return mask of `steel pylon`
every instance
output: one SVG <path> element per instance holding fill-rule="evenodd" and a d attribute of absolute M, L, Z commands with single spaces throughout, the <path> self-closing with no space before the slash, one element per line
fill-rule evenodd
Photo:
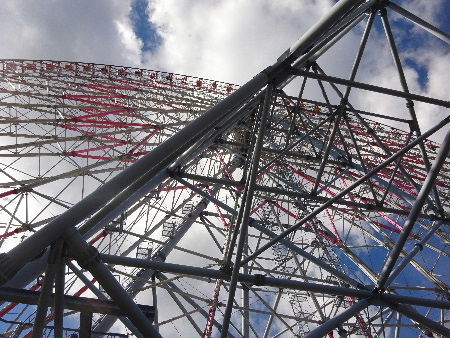
<path fill-rule="evenodd" d="M 448 337 L 450 301 L 449 156 L 450 143 L 448 97 L 428 97 L 409 92 L 402 59 L 390 21 L 393 11 L 428 31 L 430 38 L 449 46 L 449 35 L 392 2 L 341 1 L 273 64 L 241 87 L 190 76 L 116 66 L 54 61 L 7 60 L 0 61 L 1 160 L 0 172 L 2 229 L 0 265 L 1 331 L 4 337 L 177 337 Z M 371 38 L 382 27 L 399 81 L 388 86 L 357 79 L 367 54 L 374 52 Z M 339 47 L 343 37 L 356 30 L 362 32 L 347 79 L 339 75 L 339 59 L 329 73 L 321 63 L 322 57 Z M 429 105 L 437 108 L 441 118 L 428 130 L 421 128 L 417 115 Z M 376 94 L 393 104 L 389 109 L 367 111 L 359 98 Z M 447 135 L 440 146 L 429 138 L 441 132 Z"/>

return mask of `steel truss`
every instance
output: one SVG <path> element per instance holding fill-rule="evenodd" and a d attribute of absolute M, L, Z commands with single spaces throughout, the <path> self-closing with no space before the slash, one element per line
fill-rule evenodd
<path fill-rule="evenodd" d="M 449 35 L 392 2 L 342 0 L 270 67 L 241 87 L 193 77 L 123 67 L 54 61 L 2 60 L 0 64 L 0 124 L 2 253 L 0 259 L 1 330 L 5 337 L 63 337 L 75 333 L 83 337 L 162 337 L 424 337 L 449 337 L 450 289 L 449 167 L 450 131 L 440 146 L 428 139 L 437 132 L 450 129 L 449 100 L 410 93 L 387 10 L 393 10 L 450 45 Z M 401 91 L 355 80 L 377 20 L 381 20 L 399 77 Z M 353 29 L 358 30 L 364 20 L 365 28 L 348 79 L 326 74 L 319 64 L 323 55 Z M 401 112 L 363 111 L 349 96 L 359 90 L 383 94 L 407 105 Z M 421 131 L 414 102 L 440 107 L 443 118 L 430 129 Z M 317 84 L 317 97 L 305 97 L 310 83 Z"/>

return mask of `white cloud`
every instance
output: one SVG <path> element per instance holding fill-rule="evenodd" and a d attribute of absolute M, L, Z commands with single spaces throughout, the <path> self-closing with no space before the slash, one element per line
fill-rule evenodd
<path fill-rule="evenodd" d="M 121 42 L 125 48 L 125 56 L 128 62 L 124 65 L 136 66 L 140 65 L 141 57 L 141 49 L 143 44 L 141 40 L 137 37 L 133 30 L 131 26 L 128 22 L 116 21 L 116 25 L 119 37 Z"/>
<path fill-rule="evenodd" d="M 150 3 L 151 22 L 158 28 L 164 41 L 157 51 L 147 56 L 146 64 L 167 70 L 242 84 L 271 64 L 289 47 L 322 15 L 323 11 L 331 7 L 331 1 L 311 2 L 301 8 L 298 2 L 289 2 L 277 3 L 269 1 L 262 1 L 258 3 L 239 1 L 198 2 L 193 4 L 187 0 L 180 1 L 155 1 Z M 295 15 L 301 10 L 305 15 Z"/>
<path fill-rule="evenodd" d="M 65 1 L 32 2 L 24 1 L 16 1 L 3 3 L 0 18 L 2 33 L 0 40 L 1 45 L 0 58 L 40 59 L 64 60 L 116 64 L 129 64 L 136 65 L 136 48 L 129 48 L 136 45 L 135 38 L 130 34 L 124 36 L 131 26 L 128 16 L 130 9 L 130 1 L 83 1 L 77 2 Z"/>

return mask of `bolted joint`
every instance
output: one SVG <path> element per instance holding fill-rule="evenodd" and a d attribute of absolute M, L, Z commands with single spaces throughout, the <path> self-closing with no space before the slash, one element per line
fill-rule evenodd
<path fill-rule="evenodd" d="M 219 270 L 225 273 L 230 274 L 232 273 L 233 267 L 232 263 L 227 264 L 227 263 L 224 262 L 220 267 Z"/>
<path fill-rule="evenodd" d="M 161 262 L 165 262 L 165 261 L 167 257 L 162 251 L 158 251 L 158 252 L 155 256 L 154 260 L 157 261 Z"/>
<path fill-rule="evenodd" d="M 419 251 L 422 251 L 424 247 L 423 246 L 421 243 L 416 243 L 414 246 L 419 248 Z"/>
<path fill-rule="evenodd" d="M 387 13 L 387 11 L 385 7 L 383 7 L 379 9 L 379 15 L 382 17 L 386 17 Z"/>
<path fill-rule="evenodd" d="M 82 255 L 79 255 L 76 259 L 79 265 L 82 269 L 89 269 L 89 265 L 92 263 L 96 263 L 100 262 L 99 254 L 98 250 L 94 247 L 92 246 L 88 246 L 88 248 L 84 251 Z"/>
<path fill-rule="evenodd" d="M 255 274 L 254 277 L 255 279 L 253 285 L 258 286 L 264 286 L 265 284 L 266 276 L 261 274 Z"/>
<path fill-rule="evenodd" d="M 372 291 L 373 294 L 382 294 L 385 290 L 386 289 L 382 289 L 378 287 L 375 287 Z"/>

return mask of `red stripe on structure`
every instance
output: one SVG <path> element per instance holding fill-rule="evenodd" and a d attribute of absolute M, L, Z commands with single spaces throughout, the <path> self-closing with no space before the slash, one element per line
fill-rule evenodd
<path fill-rule="evenodd" d="M 11 190 L 0 194 L 0 198 L 1 198 L 11 195 L 20 193 L 20 190 L 18 189 L 13 189 Z"/>
<path fill-rule="evenodd" d="M 129 116 L 126 114 L 122 114 L 124 113 L 128 113 L 132 112 L 132 109 L 126 108 L 127 109 L 113 110 L 95 114 L 89 114 L 78 117 L 75 117 L 75 120 L 83 120 L 87 118 L 100 117 L 106 116 L 107 115 L 121 115 L 121 116 L 125 115 Z M 87 112 L 89 112 L 93 110 L 91 109 L 82 109 L 82 111 Z"/>
<path fill-rule="evenodd" d="M 8 233 L 1 235 L 0 238 L 6 238 L 12 236 L 21 232 L 23 231 L 19 228 L 17 229 L 16 229 Z"/>
<path fill-rule="evenodd" d="M 155 135 L 164 128 L 158 128 L 149 135 L 145 137 L 145 138 L 129 151 L 129 154 L 133 154 L 136 150 L 144 144 L 151 138 Z"/>
<path fill-rule="evenodd" d="M 90 125 L 80 125 L 83 127 L 92 127 L 93 124 L 97 127 L 102 127 L 102 125 L 105 125 L 115 127 L 119 126 L 120 127 L 136 127 L 134 126 L 149 128 L 158 128 L 161 126 L 150 124 L 137 123 L 129 122 L 109 121 L 101 120 L 81 119 L 77 118 L 73 118 L 68 121 L 74 123 L 90 123 Z M 81 126 L 79 125 L 77 124 L 77 126 Z"/>
<path fill-rule="evenodd" d="M 265 200 L 261 203 L 250 212 L 250 216 L 254 214 L 256 212 L 268 202 L 268 200 Z"/>
<path fill-rule="evenodd" d="M 103 231 L 88 243 L 91 245 L 92 245 L 96 243 L 98 241 L 108 235 L 108 232 L 105 230 L 103 230 Z"/>
<path fill-rule="evenodd" d="M 73 295 L 73 296 L 77 297 L 81 295 L 86 291 L 88 290 L 88 286 L 83 286 L 80 290 Z M 91 283 L 95 284 L 96 280 L 94 277 L 91 281 Z"/>
<path fill-rule="evenodd" d="M 296 169 L 288 165 L 285 166 L 295 173 L 305 179 L 309 181 L 310 183 L 315 184 L 316 181 L 312 178 L 305 174 L 304 174 Z M 328 189 L 325 189 L 323 190 L 332 196 L 335 196 L 335 193 Z M 322 189 L 323 187 L 324 186 L 319 184 L 319 188 Z"/>
<path fill-rule="evenodd" d="M 108 149 L 113 149 L 111 148 L 121 146 L 126 144 L 124 141 L 123 143 L 119 143 L 108 146 L 104 146 L 92 148 L 85 149 L 74 151 L 69 152 L 68 155 L 74 156 L 79 155 L 79 154 L 88 152 L 93 151 Z"/>
<path fill-rule="evenodd" d="M 231 181 L 235 181 L 231 173 L 228 168 L 228 167 L 220 154 L 217 150 L 216 148 L 212 148 L 213 150 L 217 155 L 222 165 L 222 166 L 226 173 L 228 177 Z"/>
<path fill-rule="evenodd" d="M 229 226 L 224 217 L 220 209 L 217 204 L 214 203 L 214 205 L 225 228 L 228 229 L 229 227 Z M 213 196 L 211 189 L 208 187 L 207 186 L 208 193 L 212 196 Z"/>

